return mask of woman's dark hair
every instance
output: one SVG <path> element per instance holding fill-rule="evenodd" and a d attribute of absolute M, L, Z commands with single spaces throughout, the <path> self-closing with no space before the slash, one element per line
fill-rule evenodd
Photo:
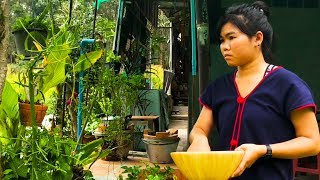
<path fill-rule="evenodd" d="M 270 14 L 269 7 L 262 1 L 257 1 L 250 5 L 248 4 L 235 5 L 228 8 L 225 13 L 220 19 L 218 23 L 217 33 L 220 37 L 221 28 L 227 23 L 231 23 L 236 26 L 244 33 L 249 37 L 253 37 L 259 31 L 263 32 L 264 38 L 262 44 L 262 51 L 265 61 L 272 62 L 273 58 L 272 51 L 273 31 L 272 27 L 268 21 L 268 18 Z"/>

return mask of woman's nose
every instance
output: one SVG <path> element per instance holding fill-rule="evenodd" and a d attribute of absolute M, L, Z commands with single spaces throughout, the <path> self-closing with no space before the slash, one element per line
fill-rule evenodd
<path fill-rule="evenodd" d="M 221 51 L 231 50 L 230 49 L 230 44 L 226 42 L 224 42 L 220 44 L 220 47 Z"/>

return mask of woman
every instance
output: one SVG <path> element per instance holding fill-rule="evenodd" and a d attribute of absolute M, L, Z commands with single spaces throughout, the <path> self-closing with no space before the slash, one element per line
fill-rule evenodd
<path fill-rule="evenodd" d="M 220 47 L 222 55 L 229 66 L 238 67 L 235 72 L 219 78 L 209 85 L 199 100 L 203 107 L 198 119 L 190 134 L 190 146 L 188 151 L 211 151 L 208 141 L 213 125 L 217 126 L 219 134 L 219 150 L 231 150 L 244 151 L 244 158 L 232 176 L 236 179 L 246 179 L 273 180 L 282 179 L 293 180 L 292 159 L 315 155 L 320 151 L 320 140 L 318 127 L 315 115 L 316 106 L 309 88 L 306 83 L 293 73 L 282 67 L 268 63 L 271 59 L 271 48 L 273 32 L 272 28 L 268 21 L 269 9 L 263 2 L 259 1 L 251 5 L 245 4 L 229 7 L 220 21 L 218 28 L 221 43 Z"/>

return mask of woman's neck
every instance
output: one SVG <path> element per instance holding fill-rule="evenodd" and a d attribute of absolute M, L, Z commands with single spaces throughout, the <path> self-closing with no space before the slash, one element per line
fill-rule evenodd
<path fill-rule="evenodd" d="M 263 57 L 264 56 L 257 58 L 256 60 L 252 61 L 249 63 L 242 66 L 238 66 L 238 70 L 237 75 L 238 79 L 240 77 L 247 77 L 255 75 L 259 75 L 261 74 L 263 75 L 268 65 L 268 63 L 266 63 Z"/>

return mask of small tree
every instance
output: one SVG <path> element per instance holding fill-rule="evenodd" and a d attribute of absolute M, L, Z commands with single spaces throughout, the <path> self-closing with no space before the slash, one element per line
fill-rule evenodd
<path fill-rule="evenodd" d="M 7 71 L 7 60 L 8 56 L 9 40 L 9 0 L 0 0 L 0 50 L 1 48 L 0 55 L 0 98 L 1 100 L 1 96 L 4 85 L 5 80 Z"/>

